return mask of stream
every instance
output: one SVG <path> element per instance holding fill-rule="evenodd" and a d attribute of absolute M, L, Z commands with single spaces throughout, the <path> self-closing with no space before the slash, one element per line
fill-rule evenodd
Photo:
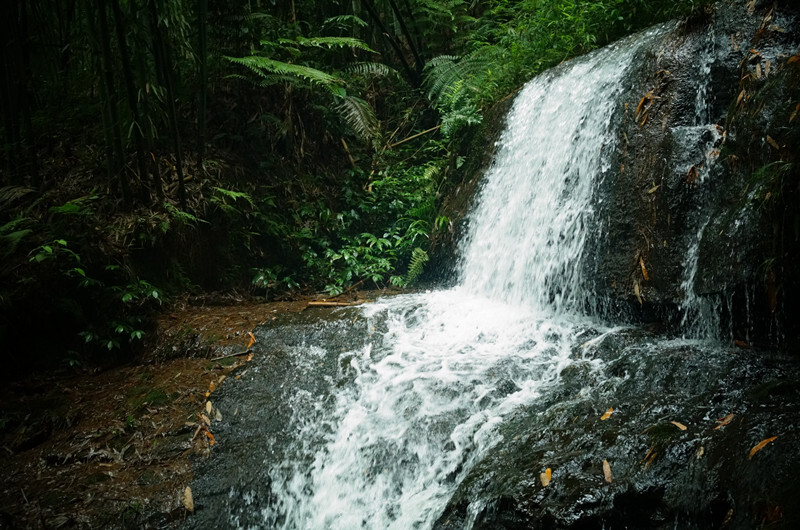
<path fill-rule="evenodd" d="M 693 271 L 686 274 L 683 326 L 692 333 L 663 333 L 661 329 L 601 318 L 583 264 L 598 208 L 598 188 L 610 175 L 608 161 L 618 141 L 611 117 L 620 110 L 617 95 L 626 88 L 626 72 L 648 44 L 668 30 L 662 26 L 565 64 L 530 81 L 516 99 L 461 244 L 457 287 L 384 298 L 360 307 L 307 310 L 299 315 L 281 316 L 256 331 L 255 357 L 238 379 L 231 378 L 211 398 L 223 418 L 212 426 L 218 441 L 192 487 L 197 511 L 185 523 L 186 528 L 380 529 L 479 528 L 744 528 L 797 521 L 796 495 L 799 370 L 794 359 L 780 353 L 744 350 L 720 338 L 718 323 L 692 291 Z M 549 485 L 540 477 L 548 468 L 553 475 Z M 751 455 L 752 446 L 777 436 Z M 696 267 L 697 260 L 686 256 L 687 267 Z"/>

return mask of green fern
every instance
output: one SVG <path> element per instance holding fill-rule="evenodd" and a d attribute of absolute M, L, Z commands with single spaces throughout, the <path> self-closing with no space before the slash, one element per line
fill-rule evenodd
<path fill-rule="evenodd" d="M 369 62 L 359 62 L 348 66 L 344 71 L 349 74 L 358 75 L 366 77 L 387 77 L 391 76 L 400 78 L 399 72 L 383 63 Z"/>
<path fill-rule="evenodd" d="M 224 57 L 230 62 L 244 66 L 259 76 L 263 81 L 275 82 L 274 75 L 283 76 L 286 80 L 300 79 L 325 88 L 335 96 L 342 97 L 347 96 L 344 87 L 344 81 L 320 70 L 308 66 L 293 64 L 253 55 L 245 57 Z"/>
<path fill-rule="evenodd" d="M 380 139 L 380 124 L 371 105 L 363 99 L 347 95 L 337 107 L 347 122 L 359 136 L 369 143 L 377 145 Z"/>
<path fill-rule="evenodd" d="M 413 251 L 409 264 L 407 273 L 405 279 L 405 284 L 408 285 L 414 283 L 422 273 L 425 265 L 429 260 L 428 253 L 416 246 Z"/>

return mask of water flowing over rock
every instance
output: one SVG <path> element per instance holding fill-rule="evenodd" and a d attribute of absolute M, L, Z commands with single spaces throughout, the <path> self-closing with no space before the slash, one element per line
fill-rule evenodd
<path fill-rule="evenodd" d="M 214 398 L 224 420 L 218 422 L 213 458 L 202 464 L 194 492 L 195 514 L 187 520 L 187 527 L 278 528 L 735 528 L 798 523 L 797 491 L 800 372 L 795 359 L 779 353 L 746 354 L 733 346 L 740 285 L 747 287 L 751 255 L 746 207 L 721 226 L 717 209 L 728 203 L 713 191 L 735 185 L 719 153 L 734 134 L 717 124 L 730 96 L 717 90 L 739 71 L 731 64 L 730 35 L 742 42 L 764 20 L 739 9 L 739 27 L 731 32 L 735 17 L 718 16 L 655 28 L 563 65 L 529 82 L 516 98 L 466 224 L 454 288 L 382 299 L 360 308 L 306 311 L 302 316 L 277 320 L 257 330 L 256 358 L 239 379 L 230 378 Z M 628 323 L 631 314 L 642 309 L 672 317 L 673 331 Z M 725 277 L 706 255 L 727 252 Z M 740 246 L 716 247 L 726 226 Z M 792 19 L 770 19 L 788 32 Z"/>

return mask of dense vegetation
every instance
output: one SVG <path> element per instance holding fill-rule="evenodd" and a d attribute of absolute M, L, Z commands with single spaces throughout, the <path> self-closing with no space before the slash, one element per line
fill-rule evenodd
<path fill-rule="evenodd" d="M 23 365 L 35 358 L 73 363 L 104 352 L 129 354 L 147 332 L 149 315 L 168 297 L 181 292 L 238 288 L 272 296 L 294 289 L 323 290 L 335 295 L 353 286 L 408 285 L 418 277 L 426 261 L 430 235 L 447 228 L 449 220 L 437 214 L 438 200 L 467 154 L 458 146 L 467 129 L 481 122 L 483 111 L 544 69 L 650 24 L 689 13 L 695 2 L 663 0 L 488 0 L 358 0 L 354 2 L 173 0 L 4 1 L 0 21 L 3 41 L 0 140 L 0 336 L 9 365 Z"/>

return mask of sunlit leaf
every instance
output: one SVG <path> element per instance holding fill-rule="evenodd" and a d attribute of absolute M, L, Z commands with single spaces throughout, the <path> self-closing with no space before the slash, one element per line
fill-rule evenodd
<path fill-rule="evenodd" d="M 613 413 L 614 410 L 613 407 L 611 407 L 600 417 L 601 421 L 603 421 L 609 419 Z"/>
<path fill-rule="evenodd" d="M 682 431 L 688 430 L 687 429 L 687 427 L 681 423 L 680 423 L 676 421 L 672 421 L 669 423 L 671 423 L 681 430 Z"/>
<path fill-rule="evenodd" d="M 752 459 L 753 456 L 767 445 L 776 439 L 777 439 L 777 436 L 774 436 L 763 440 L 757 444 L 750 450 L 749 454 L 748 459 Z"/>
<path fill-rule="evenodd" d="M 256 340 L 252 332 L 248 332 L 248 335 L 250 339 L 247 346 L 247 349 L 251 348 L 252 346 L 256 341 Z"/>
<path fill-rule="evenodd" d="M 604 477 L 606 482 L 611 483 L 613 478 L 611 470 L 610 465 L 607 460 L 603 460 L 603 469 Z"/>

